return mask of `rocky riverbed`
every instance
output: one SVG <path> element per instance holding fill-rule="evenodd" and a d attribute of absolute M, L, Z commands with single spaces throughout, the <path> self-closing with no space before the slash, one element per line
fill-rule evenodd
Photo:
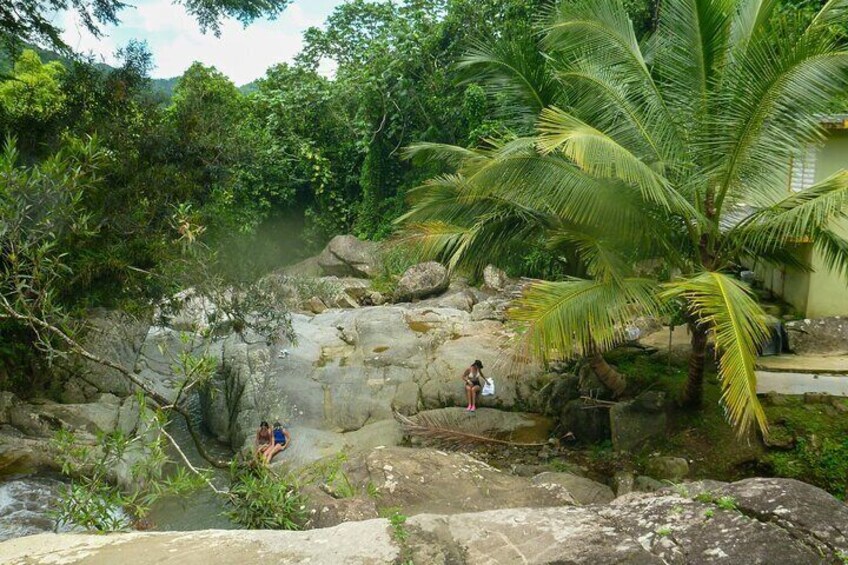
<path fill-rule="evenodd" d="M 202 564 L 287 562 L 324 564 L 437 563 L 475 564 L 548 563 L 603 564 L 617 563 L 660 564 L 753 563 L 791 565 L 818 563 L 842 563 L 848 548 L 848 507 L 820 490 L 794 480 L 752 479 L 731 484 L 691 483 L 687 489 L 650 494 L 632 494 L 609 503 L 541 508 L 517 508 L 448 514 L 419 514 L 402 522 L 377 519 L 347 522 L 334 527 L 301 532 L 249 531 L 202 531 L 187 533 L 138 533 L 103 536 L 69 535 L 36 535 L 0 543 L 0 558 L 4 563 L 26 565 L 57 563 L 111 564 L 116 562 Z"/>
<path fill-rule="evenodd" d="M 178 315 L 144 321 L 111 311 L 94 311 L 88 347 L 121 363 L 166 398 L 175 395 L 174 358 L 185 350 L 215 358 L 219 370 L 208 387 L 198 395 L 196 416 L 213 444 L 237 451 L 250 444 L 258 420 L 283 420 L 292 432 L 293 443 L 277 462 L 298 470 L 344 452 L 343 471 L 351 486 L 343 493 L 320 481 L 307 487 L 309 528 L 327 528 L 305 533 L 253 532 L 119 535 L 101 538 L 50 536 L 0 544 L 0 561 L 19 562 L 28 551 L 34 564 L 54 559 L 108 564 L 118 551 L 144 562 L 186 561 L 185 547 L 198 563 L 226 562 L 237 553 L 248 563 L 267 557 L 328 563 L 439 562 L 461 563 L 566 562 L 698 563 L 725 560 L 766 563 L 809 563 L 812 555 L 833 563 L 846 548 L 846 506 L 822 491 L 798 482 L 764 480 L 726 484 L 690 483 L 673 492 L 667 486 L 689 480 L 686 458 L 653 456 L 642 462 L 650 476 L 590 460 L 567 446 L 607 440 L 612 449 L 630 452 L 665 433 L 669 400 L 662 392 L 650 391 L 612 406 L 586 404 L 600 393 L 591 373 L 547 372 L 515 353 L 516 329 L 505 320 L 505 307 L 522 284 L 489 267 L 480 288 L 450 277 L 442 265 L 419 264 L 400 277 L 393 295 L 374 290 L 372 278 L 380 269 L 375 247 L 345 236 L 334 240 L 320 256 L 274 276 L 287 290 L 296 342 L 269 346 L 260 336 L 229 334 L 210 341 L 197 336 L 210 326 L 215 305 L 186 291 Z M 86 362 L 70 367 L 61 400 L 23 399 L 0 392 L 0 475 L 11 476 L 57 468 L 45 439 L 61 428 L 73 431 L 90 443 L 102 432 L 139 433 L 143 413 L 121 374 Z M 527 448 L 498 446 L 457 453 L 431 447 L 405 435 L 393 414 L 435 416 L 466 432 L 482 429 L 498 438 L 539 445 Z M 42 479 L 31 477 L 0 485 L 0 526 L 9 538 L 50 528 L 45 518 Z M 153 511 L 161 527 L 177 530 L 227 527 L 216 517 L 223 507 L 210 497 Z M 460 372 L 475 359 L 481 359 L 497 386 L 497 396 L 481 399 L 477 414 L 466 414 Z M 637 325 L 647 344 L 667 342 L 651 338 L 661 327 L 645 319 Z M 130 453 L 112 478 L 126 482 L 128 467 L 144 453 Z M 404 526 L 379 519 L 388 513 L 411 516 Z M 713 492 L 694 500 L 706 488 Z M 835 519 L 825 523 L 823 511 Z"/>

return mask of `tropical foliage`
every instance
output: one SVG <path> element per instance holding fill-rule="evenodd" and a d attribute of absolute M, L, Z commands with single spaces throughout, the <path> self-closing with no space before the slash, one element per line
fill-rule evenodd
<path fill-rule="evenodd" d="M 842 46 L 848 15 L 843 1 L 831 0 L 818 10 L 785 10 L 780 3 L 754 0 L 667 0 L 658 11 L 654 31 L 640 40 L 621 0 L 563 2 L 544 24 L 539 44 L 532 38 L 476 47 L 462 64 L 471 77 L 482 80 L 492 94 L 510 99 L 509 116 L 527 127 L 473 149 L 421 143 L 410 150 L 411 156 L 435 158 L 455 168 L 453 173 L 436 176 L 412 193 L 412 209 L 401 220 L 433 256 L 474 268 L 523 248 L 528 241 L 541 241 L 561 259 L 567 279 L 533 284 L 513 308 L 513 318 L 527 325 L 526 342 L 530 352 L 547 360 L 606 350 L 622 340 L 625 327 L 638 315 L 657 315 L 682 299 L 693 344 L 685 402 L 699 405 L 708 337 L 714 341 L 727 416 L 742 432 L 755 425 L 765 432 L 768 425 L 756 397 L 754 357 L 768 330 L 766 315 L 732 271 L 746 258 L 810 269 L 793 251 L 796 242 L 810 239 L 837 272 L 848 269 L 848 243 L 830 227 L 845 216 L 848 174 L 840 173 L 800 193 L 787 193 L 789 165 L 804 148 L 823 139 L 820 120 L 848 85 L 848 52 Z"/>

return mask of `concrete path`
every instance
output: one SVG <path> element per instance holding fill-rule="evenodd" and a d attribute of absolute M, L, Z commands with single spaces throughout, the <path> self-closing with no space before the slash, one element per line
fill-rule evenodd
<path fill-rule="evenodd" d="M 802 395 L 809 392 L 829 394 L 835 396 L 848 396 L 848 356 L 810 356 L 782 355 L 781 356 L 765 357 L 757 359 L 757 392 L 761 394 L 772 392 L 789 395 Z"/>

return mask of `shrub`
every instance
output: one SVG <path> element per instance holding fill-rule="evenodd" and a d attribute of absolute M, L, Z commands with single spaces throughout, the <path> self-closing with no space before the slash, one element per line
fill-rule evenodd
<path fill-rule="evenodd" d="M 248 529 L 263 529 L 296 530 L 301 529 L 306 519 L 306 498 L 300 492 L 295 478 L 287 473 L 278 473 L 263 465 L 253 464 L 241 464 L 234 461 L 231 467 L 230 509 L 226 514 L 234 522 Z"/>

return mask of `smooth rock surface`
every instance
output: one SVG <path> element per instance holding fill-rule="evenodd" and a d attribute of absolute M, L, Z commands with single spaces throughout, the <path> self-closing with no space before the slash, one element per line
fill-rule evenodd
<path fill-rule="evenodd" d="M 232 336 L 222 344 L 220 369 L 203 399 L 204 414 L 207 426 L 219 439 L 240 449 L 252 437 L 260 420 L 285 420 L 296 435 L 299 428 L 346 435 L 376 422 L 392 420 L 392 410 L 411 415 L 421 409 L 464 405 L 464 389 L 459 375 L 475 359 L 485 360 L 487 375 L 496 378 L 497 395 L 480 399 L 480 405 L 510 408 L 533 408 L 535 384 L 541 373 L 538 368 L 513 359 L 505 345 L 513 335 L 505 325 L 493 321 L 473 322 L 467 312 L 453 309 L 411 306 L 386 306 L 330 311 L 314 316 L 292 314 L 292 325 L 298 337 L 297 345 L 267 346 L 261 339 L 245 340 Z M 167 374 L 161 374 L 158 380 L 167 381 Z"/>
<path fill-rule="evenodd" d="M 425 448 L 388 447 L 357 456 L 352 456 L 345 466 L 349 478 L 364 491 L 370 483 L 374 487 L 381 507 L 399 507 L 408 515 L 427 513 L 454 513 L 502 508 L 574 505 L 575 500 L 566 488 L 553 482 L 534 484 L 529 480 L 500 471 L 466 454 Z"/>

